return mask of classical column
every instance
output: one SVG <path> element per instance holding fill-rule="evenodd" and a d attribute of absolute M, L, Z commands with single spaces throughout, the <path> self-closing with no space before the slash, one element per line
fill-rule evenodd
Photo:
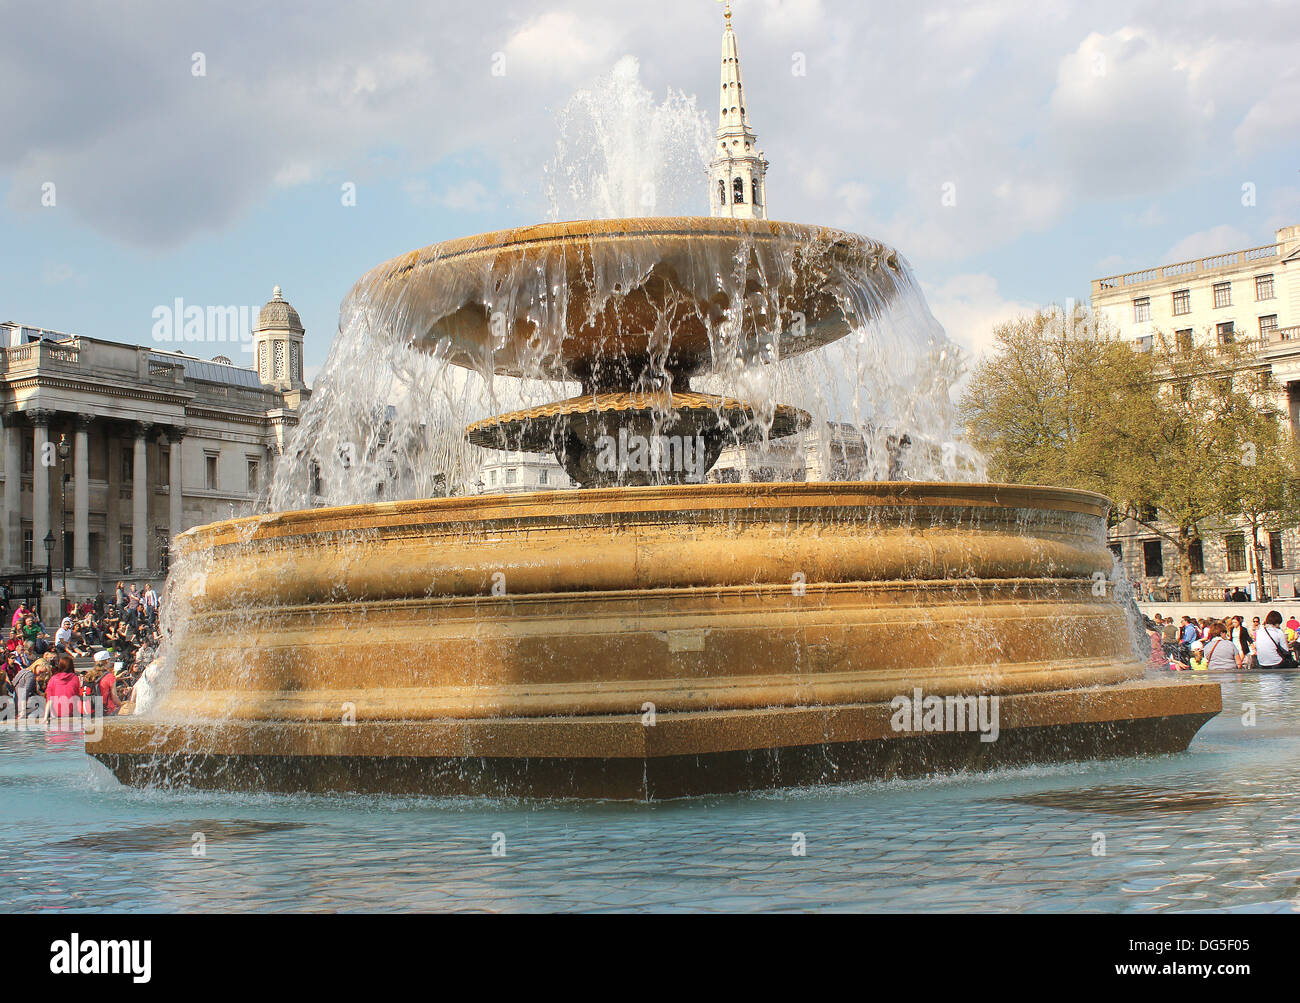
<path fill-rule="evenodd" d="M 5 570 L 20 570 L 22 559 L 20 528 L 21 524 L 22 444 L 17 412 L 11 412 L 5 416 L 4 443 L 4 459 L 5 481 L 3 501 L 3 523 L 0 527 L 4 551 L 3 558 Z"/>
<path fill-rule="evenodd" d="M 141 422 L 136 425 L 134 445 L 132 499 L 133 503 L 132 544 L 132 575 L 139 575 L 147 572 L 148 562 L 148 526 L 147 439 L 151 429 L 151 423 Z"/>
<path fill-rule="evenodd" d="M 50 531 L 50 464 L 55 458 L 54 449 L 48 448 L 49 438 L 49 425 L 53 413 L 40 408 L 26 412 L 33 426 L 33 468 L 32 475 L 33 497 L 32 522 L 33 530 L 33 571 L 44 565 L 44 539 Z"/>
<path fill-rule="evenodd" d="M 93 414 L 78 414 L 76 420 L 74 447 L 74 526 L 73 568 L 86 571 L 89 567 L 89 490 L 88 435 L 90 426 L 94 419 Z"/>
<path fill-rule="evenodd" d="M 186 429 L 182 427 L 173 427 L 168 431 L 169 453 L 169 509 L 170 513 L 169 530 L 172 539 L 184 531 L 183 520 L 182 444 Z"/>

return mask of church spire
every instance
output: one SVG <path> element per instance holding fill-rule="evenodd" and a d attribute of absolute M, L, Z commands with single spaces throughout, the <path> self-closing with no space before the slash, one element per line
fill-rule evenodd
<path fill-rule="evenodd" d="M 748 115 L 736 35 L 732 25 L 731 5 L 728 1 L 725 12 L 726 24 L 723 33 L 719 125 L 716 135 L 713 159 L 709 167 L 711 215 L 718 217 L 767 219 L 765 175 L 768 164 L 758 148 Z"/>

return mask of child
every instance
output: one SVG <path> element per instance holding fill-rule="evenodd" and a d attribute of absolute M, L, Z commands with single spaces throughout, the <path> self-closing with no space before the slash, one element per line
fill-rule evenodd
<path fill-rule="evenodd" d="M 1191 669 L 1194 671 L 1208 671 L 1208 661 L 1203 654 L 1204 650 L 1204 646 L 1202 642 L 1198 640 L 1192 644 L 1191 661 Z"/>

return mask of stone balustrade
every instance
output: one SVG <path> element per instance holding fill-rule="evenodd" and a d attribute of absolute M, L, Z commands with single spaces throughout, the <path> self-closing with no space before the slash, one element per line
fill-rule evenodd
<path fill-rule="evenodd" d="M 1234 269 L 1258 260 L 1276 257 L 1281 253 L 1282 244 L 1275 243 L 1166 265 L 1094 280 L 1092 284 L 1093 296 L 1119 289 L 1128 289 L 1162 282 L 1181 276 Z"/>

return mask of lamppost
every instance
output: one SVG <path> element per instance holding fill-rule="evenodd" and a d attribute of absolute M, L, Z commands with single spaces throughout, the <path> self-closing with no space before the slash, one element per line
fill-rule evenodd
<path fill-rule="evenodd" d="M 47 555 L 47 579 L 46 592 L 52 592 L 52 555 L 56 542 L 52 530 L 47 532 L 43 542 Z"/>
<path fill-rule="evenodd" d="M 61 434 L 57 449 L 60 460 L 61 484 L 61 499 L 60 503 L 61 525 L 62 555 L 62 590 L 60 619 L 68 614 L 67 577 L 67 570 L 69 561 L 67 532 L 66 525 L 66 490 L 69 479 L 66 462 L 71 450 L 65 434 Z"/>

